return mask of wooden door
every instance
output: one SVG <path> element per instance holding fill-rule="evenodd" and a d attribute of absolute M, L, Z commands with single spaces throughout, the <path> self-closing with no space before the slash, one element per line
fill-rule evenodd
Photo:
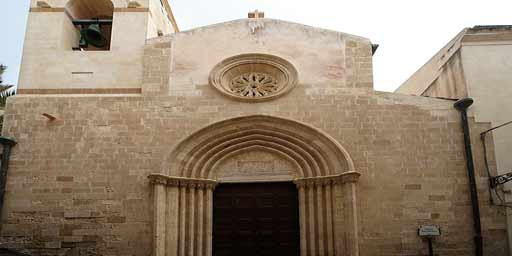
<path fill-rule="evenodd" d="M 213 256 L 219 256 L 243 255 L 258 256 L 283 255 L 296 256 L 300 255 L 299 212 L 297 189 L 294 184 L 290 183 L 257 183 L 235 184 L 220 184 L 214 192 L 213 209 Z"/>

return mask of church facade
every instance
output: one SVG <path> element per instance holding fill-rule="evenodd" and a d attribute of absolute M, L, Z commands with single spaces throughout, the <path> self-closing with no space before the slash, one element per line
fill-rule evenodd
<path fill-rule="evenodd" d="M 473 222 L 460 113 L 453 107 L 454 101 L 373 91 L 372 44 L 367 38 L 258 16 L 179 32 L 169 9 L 157 1 L 113 1 L 110 12 L 103 14 L 101 7 L 87 17 L 81 10 L 94 10 L 83 1 L 55 1 L 34 1 L 29 19 L 18 95 L 10 99 L 6 109 L 3 134 L 17 139 L 10 160 L 0 238 L 2 245 L 33 255 L 264 255 L 426 255 L 427 241 L 417 234 L 420 225 L 438 225 L 442 234 L 434 239 L 435 252 L 444 255 L 474 255 Z M 481 147 L 473 146 L 485 255 L 507 255 L 505 216 L 485 200 L 489 197 Z M 469 120 L 474 145 L 479 145 L 478 134 L 492 126 Z M 48 37 L 41 28 L 50 21 L 62 28 Z M 89 32 L 100 32 L 105 38 L 86 37 Z M 81 36 L 93 44 L 85 48 Z"/>

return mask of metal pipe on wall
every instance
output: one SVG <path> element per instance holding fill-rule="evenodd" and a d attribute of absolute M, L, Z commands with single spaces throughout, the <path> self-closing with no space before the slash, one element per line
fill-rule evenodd
<path fill-rule="evenodd" d="M 472 155 L 472 151 L 469 126 L 467 114 L 467 109 L 474 103 L 473 99 L 469 98 L 463 98 L 454 103 L 454 107 L 461 113 L 462 126 L 464 135 L 465 152 L 467 169 L 469 181 L 473 216 L 474 231 L 475 255 L 478 256 L 483 256 L 483 242 L 481 230 L 480 214 L 477 191 L 473 159 Z"/>

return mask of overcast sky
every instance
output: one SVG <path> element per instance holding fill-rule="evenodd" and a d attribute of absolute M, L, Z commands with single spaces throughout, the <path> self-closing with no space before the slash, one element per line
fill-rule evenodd
<path fill-rule="evenodd" d="M 385 91 L 393 91 L 461 30 L 476 25 L 491 25 L 512 24 L 512 0 L 506 0 L 390 0 L 386 1 L 380 0 L 365 1 L 359 0 L 347 1 L 335 0 L 173 0 L 170 3 L 179 26 L 183 30 L 210 24 L 246 17 L 248 11 L 257 9 L 265 12 L 267 18 L 286 20 L 304 24 L 348 33 L 369 38 L 373 43 L 381 45 L 374 57 L 374 69 L 375 89 Z M 24 34 L 29 0 L 0 0 L 0 63 L 10 66 L 4 78 L 8 83 L 17 83 Z"/>

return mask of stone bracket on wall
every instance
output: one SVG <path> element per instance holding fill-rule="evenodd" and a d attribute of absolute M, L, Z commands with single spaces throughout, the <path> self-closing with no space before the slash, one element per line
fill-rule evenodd
<path fill-rule="evenodd" d="M 154 190 L 154 256 L 183 255 L 212 256 L 213 207 L 213 191 L 218 183 L 216 180 L 191 178 L 174 177 L 161 174 L 151 174 L 149 178 Z M 299 193 L 299 200 L 301 255 L 347 255 L 354 256 L 359 254 L 358 239 L 356 184 L 361 173 L 351 171 L 336 175 L 302 178 L 294 179 Z"/>

